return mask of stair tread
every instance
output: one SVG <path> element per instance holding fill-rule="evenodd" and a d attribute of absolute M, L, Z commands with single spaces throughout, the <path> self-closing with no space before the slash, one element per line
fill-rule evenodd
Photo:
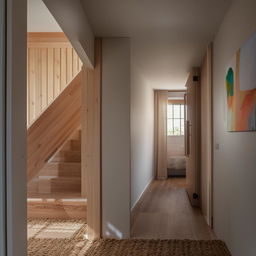
<path fill-rule="evenodd" d="M 56 154 L 61 153 L 76 153 L 80 154 L 82 152 L 79 150 L 61 150 Z"/>
<path fill-rule="evenodd" d="M 70 193 L 30 193 L 29 192 L 27 200 L 34 199 L 54 199 L 58 200 L 67 199 L 72 199 L 77 200 L 86 201 L 88 200 L 84 197 L 80 195 L 82 194 L 76 193 L 72 193 L 68 192 Z"/>
<path fill-rule="evenodd" d="M 47 165 L 51 165 L 66 164 L 72 164 L 79 165 L 77 164 L 81 165 L 81 162 L 77 162 L 65 161 L 59 161 L 57 162 L 50 162 L 45 164 Z"/>
<path fill-rule="evenodd" d="M 78 139 L 71 139 L 70 142 L 80 143 L 82 142 Z"/>
<path fill-rule="evenodd" d="M 43 176 L 39 176 L 33 179 L 32 181 L 48 180 L 58 180 L 67 181 L 71 182 L 75 180 L 75 181 L 79 181 L 82 179 L 79 177 L 75 177 L 77 176 L 72 177 L 54 176 L 45 176 L 41 175 Z"/>

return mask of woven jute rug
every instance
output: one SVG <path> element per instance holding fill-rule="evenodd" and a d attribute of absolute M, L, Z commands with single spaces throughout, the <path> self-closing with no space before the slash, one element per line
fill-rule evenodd
<path fill-rule="evenodd" d="M 231 255 L 223 242 L 218 240 L 208 241 L 177 240 L 142 240 L 138 239 L 122 240 L 113 240 L 103 239 L 90 242 L 88 240 L 76 239 L 41 239 L 31 238 L 28 242 L 28 256 L 73 256 L 77 255 L 80 256 L 84 255 L 89 256 L 229 256 Z"/>
<path fill-rule="evenodd" d="M 86 220 L 56 220 L 43 219 L 39 220 L 28 220 L 28 256 L 231 256 L 227 248 L 223 242 L 218 240 L 205 241 L 183 240 L 145 240 L 139 239 L 117 240 L 103 239 L 92 241 L 86 240 L 86 233 L 87 229 Z"/>

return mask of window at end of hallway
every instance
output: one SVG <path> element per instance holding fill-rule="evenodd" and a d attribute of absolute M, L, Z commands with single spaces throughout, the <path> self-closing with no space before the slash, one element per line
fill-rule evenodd
<path fill-rule="evenodd" d="M 184 135 L 184 103 L 170 103 L 169 101 L 167 109 L 167 135 L 170 136 L 180 136 Z"/>

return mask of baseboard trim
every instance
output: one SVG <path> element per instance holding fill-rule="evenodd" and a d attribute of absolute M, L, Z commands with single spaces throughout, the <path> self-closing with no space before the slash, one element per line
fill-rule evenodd
<path fill-rule="evenodd" d="M 133 206 L 132 205 L 131 211 L 132 215 L 138 205 L 139 201 L 143 198 L 143 196 L 146 192 L 150 186 L 154 179 L 154 177 L 152 177 L 145 187 L 143 191 L 142 191 L 140 195 Z"/>

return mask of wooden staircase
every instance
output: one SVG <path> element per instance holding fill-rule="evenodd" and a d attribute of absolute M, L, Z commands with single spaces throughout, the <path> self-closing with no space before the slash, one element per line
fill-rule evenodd
<path fill-rule="evenodd" d="M 81 197 L 81 130 L 78 130 L 56 151 L 40 171 L 28 184 L 28 218 L 86 218 L 86 214 L 87 202 L 85 198 Z"/>

